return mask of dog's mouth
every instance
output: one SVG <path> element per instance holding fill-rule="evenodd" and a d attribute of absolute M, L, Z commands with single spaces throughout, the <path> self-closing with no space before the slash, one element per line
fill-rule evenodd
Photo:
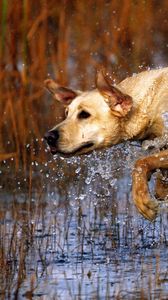
<path fill-rule="evenodd" d="M 79 153 L 79 154 L 84 152 L 84 154 L 86 150 L 86 152 L 90 150 L 88 149 L 91 149 L 94 145 L 94 143 L 93 142 L 89 142 L 81 146 L 74 151 L 73 150 L 72 154 L 76 154 Z"/>
<path fill-rule="evenodd" d="M 84 144 L 74 150 L 70 151 L 72 152 L 67 151 L 63 151 L 59 149 L 55 148 L 57 147 L 50 146 L 50 150 L 53 155 L 57 154 L 57 153 L 61 154 L 65 156 L 70 156 L 78 154 L 81 154 L 91 151 L 93 146 L 94 146 L 94 143 L 92 142 L 88 142 Z"/>

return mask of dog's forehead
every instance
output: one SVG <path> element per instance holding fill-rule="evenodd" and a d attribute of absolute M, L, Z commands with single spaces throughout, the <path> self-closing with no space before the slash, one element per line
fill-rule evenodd
<path fill-rule="evenodd" d="M 74 111 L 75 110 L 79 110 L 83 108 L 83 109 L 85 108 L 97 110 L 100 110 L 101 107 L 101 111 L 109 111 L 109 107 L 104 100 L 103 96 L 95 89 L 96 90 L 81 93 L 81 94 L 74 99 L 69 106 L 70 110 Z"/>

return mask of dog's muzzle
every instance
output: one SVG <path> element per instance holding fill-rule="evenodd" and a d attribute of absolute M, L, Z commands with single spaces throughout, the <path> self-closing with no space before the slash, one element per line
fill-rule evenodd
<path fill-rule="evenodd" d="M 47 142 L 50 148 L 52 154 L 56 154 L 57 152 L 58 142 L 59 138 L 59 134 L 58 130 L 53 130 L 48 132 L 47 132 L 44 137 L 44 138 Z"/>
<path fill-rule="evenodd" d="M 94 145 L 94 142 L 90 141 L 83 143 L 72 150 L 70 151 L 61 150 L 59 147 L 59 143 L 60 135 L 58 130 L 51 130 L 45 134 L 44 138 L 47 142 L 50 148 L 50 150 L 53 155 L 57 153 L 59 153 L 66 156 L 85 153 L 90 151 Z"/>

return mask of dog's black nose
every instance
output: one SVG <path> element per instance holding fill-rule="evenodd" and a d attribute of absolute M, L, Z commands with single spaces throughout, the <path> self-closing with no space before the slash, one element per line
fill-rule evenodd
<path fill-rule="evenodd" d="M 59 138 L 59 134 L 58 130 L 52 130 L 54 131 L 50 131 L 46 133 L 44 137 L 46 140 L 49 146 L 54 146 L 52 147 L 56 146 L 56 144 Z"/>

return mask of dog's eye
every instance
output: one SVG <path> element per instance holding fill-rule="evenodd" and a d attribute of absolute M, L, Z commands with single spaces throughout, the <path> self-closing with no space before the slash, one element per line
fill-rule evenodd
<path fill-rule="evenodd" d="M 78 114 L 78 118 L 81 119 L 85 119 L 90 117 L 91 116 L 89 112 L 83 110 Z"/>
<path fill-rule="evenodd" d="M 68 115 L 68 111 L 69 111 L 67 107 L 65 110 L 65 117 L 69 116 Z"/>

